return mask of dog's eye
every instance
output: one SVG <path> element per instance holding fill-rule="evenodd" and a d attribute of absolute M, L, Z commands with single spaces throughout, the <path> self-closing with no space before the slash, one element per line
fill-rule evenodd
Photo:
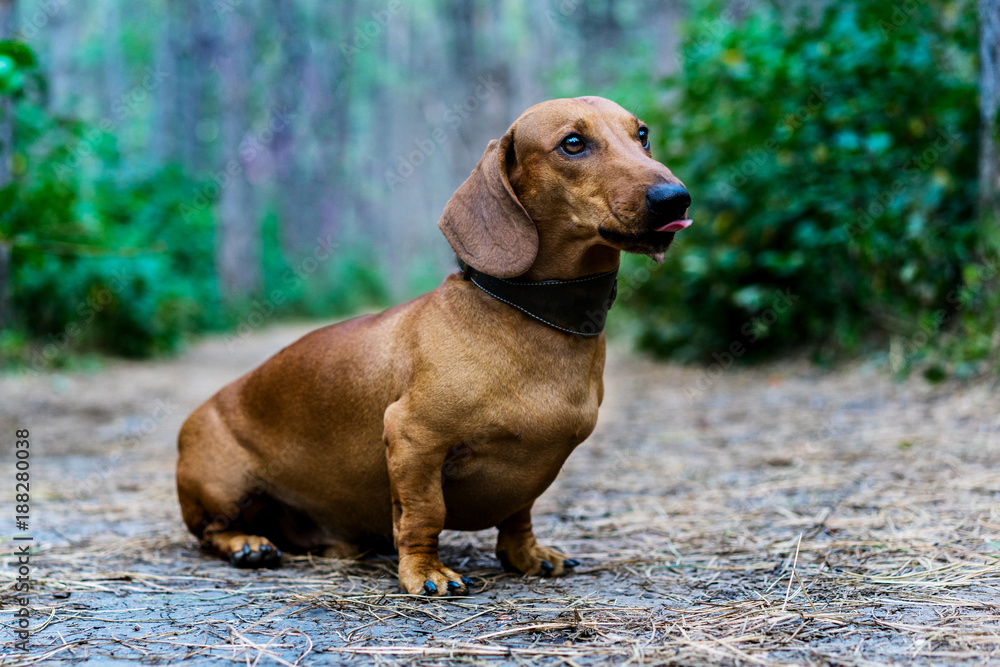
<path fill-rule="evenodd" d="M 583 139 L 579 134 L 573 133 L 564 138 L 561 144 L 561 148 L 567 153 L 573 155 L 577 154 L 583 151 L 586 145 Z"/>
<path fill-rule="evenodd" d="M 648 150 L 650 145 L 649 142 L 649 132 L 648 128 L 644 127 L 639 127 L 638 137 L 643 148 Z"/>

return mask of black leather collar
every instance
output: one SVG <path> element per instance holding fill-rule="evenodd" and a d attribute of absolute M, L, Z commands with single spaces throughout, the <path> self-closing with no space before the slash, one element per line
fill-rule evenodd
<path fill-rule="evenodd" d="M 490 296 L 504 302 L 531 317 L 549 326 L 569 334 L 591 337 L 598 335 L 604 330 L 608 311 L 613 304 L 617 294 L 617 269 L 576 279 L 536 281 L 498 278 L 479 271 L 458 260 L 465 277 Z"/>

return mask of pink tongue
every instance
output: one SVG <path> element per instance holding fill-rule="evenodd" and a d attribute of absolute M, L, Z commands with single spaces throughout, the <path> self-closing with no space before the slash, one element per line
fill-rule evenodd
<path fill-rule="evenodd" d="M 692 224 L 692 220 L 688 219 L 684 219 L 671 222 L 655 230 L 658 232 L 676 232 L 684 229 L 688 227 Z"/>

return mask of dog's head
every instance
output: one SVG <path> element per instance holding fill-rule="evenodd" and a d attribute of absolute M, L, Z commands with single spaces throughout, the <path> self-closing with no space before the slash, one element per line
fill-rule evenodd
<path fill-rule="evenodd" d="M 476 168 L 448 201 L 438 225 L 459 257 L 473 268 L 502 278 L 523 275 L 537 259 L 540 236 L 578 249 L 599 245 L 661 259 L 677 231 L 688 226 L 689 194 L 668 168 L 651 158 L 648 127 L 616 103 L 595 96 L 547 101 L 529 108 L 511 126 L 502 139 L 491 141 Z"/>

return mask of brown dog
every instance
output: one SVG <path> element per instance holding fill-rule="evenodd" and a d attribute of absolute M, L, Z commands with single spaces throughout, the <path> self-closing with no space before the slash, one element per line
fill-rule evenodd
<path fill-rule="evenodd" d="M 355 556 L 394 539 L 399 558 L 399 581 L 406 592 L 433 595 L 466 593 L 470 581 L 440 563 L 437 538 L 442 529 L 499 529 L 496 552 L 507 569 L 527 574 L 561 575 L 579 563 L 554 549 L 537 544 L 531 525 L 532 502 L 551 484 L 571 451 L 593 431 L 602 399 L 605 346 L 602 321 L 575 329 L 546 324 L 523 311 L 515 298 L 493 297 L 482 284 L 508 285 L 532 298 L 535 286 L 586 290 L 591 276 L 610 275 L 612 287 L 622 250 L 661 258 L 677 230 L 687 226 L 688 193 L 667 168 L 650 157 L 647 127 L 619 105 L 598 97 L 545 101 L 522 114 L 500 140 L 491 141 L 475 170 L 449 201 L 438 224 L 461 260 L 472 268 L 450 276 L 434 291 L 386 311 L 316 330 L 221 390 L 190 416 L 180 431 L 177 482 L 184 522 L 206 547 L 243 567 L 273 566 L 281 562 L 279 549 L 323 550 L 326 555 Z M 565 300 L 544 307 L 566 310 Z"/>

